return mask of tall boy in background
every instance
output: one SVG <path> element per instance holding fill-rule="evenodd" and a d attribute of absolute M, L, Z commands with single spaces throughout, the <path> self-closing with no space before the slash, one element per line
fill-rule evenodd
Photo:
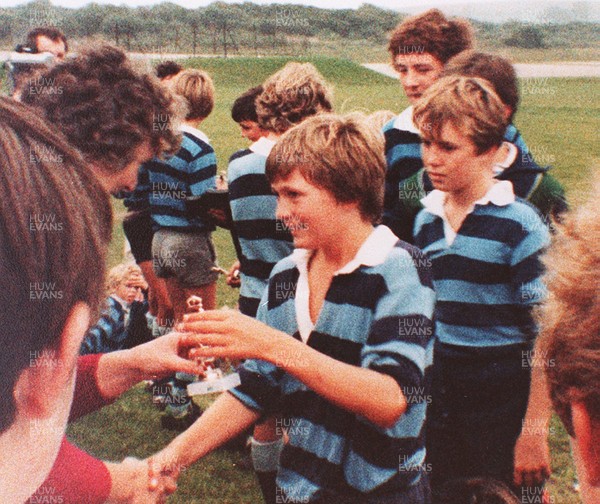
<path fill-rule="evenodd" d="M 503 113 L 509 122 L 500 153 L 504 153 L 494 166 L 494 174 L 497 180 L 509 180 L 512 184 L 515 195 L 526 200 L 535 206 L 541 213 L 545 222 L 549 224 L 558 219 L 567 207 L 563 188 L 559 182 L 548 173 L 549 168 L 540 167 L 535 161 L 525 145 L 519 132 L 512 122 L 517 110 L 519 99 L 518 86 L 516 73 L 511 63 L 501 56 L 471 51 L 464 51 L 448 60 L 441 76 L 456 76 L 477 77 L 485 79 L 489 82 L 504 105 Z M 415 218 L 418 213 L 423 207 L 421 199 L 434 188 L 425 168 L 421 168 L 417 173 L 400 182 L 399 186 L 398 197 L 386 219 L 386 224 L 402 239 L 411 243 Z"/>

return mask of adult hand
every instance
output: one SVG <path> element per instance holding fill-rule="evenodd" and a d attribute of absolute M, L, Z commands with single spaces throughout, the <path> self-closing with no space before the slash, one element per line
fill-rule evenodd
<path fill-rule="evenodd" d="M 175 372 L 185 372 L 193 374 L 201 374 L 201 367 L 194 361 L 188 357 L 189 350 L 195 345 L 188 341 L 184 335 L 173 332 L 155 339 L 147 343 L 134 347 L 129 350 L 129 362 L 131 366 L 137 368 L 140 372 L 143 379 L 158 378 L 171 375 Z"/>
<path fill-rule="evenodd" d="M 517 441 L 514 452 L 514 482 L 516 486 L 524 485 L 529 486 L 541 485 L 550 477 L 551 471 L 551 461 L 547 436 L 545 433 L 536 433 L 522 432 Z"/>
<path fill-rule="evenodd" d="M 234 359 L 239 358 L 259 358 L 265 360 L 273 360 L 273 352 L 277 344 L 284 342 L 287 335 L 237 311 L 231 310 L 215 310 L 185 315 L 183 322 L 177 325 L 177 330 L 187 335 L 181 341 L 187 347 L 205 345 L 205 348 L 193 348 L 189 353 L 189 357 L 222 357 Z"/>
<path fill-rule="evenodd" d="M 241 285 L 241 280 L 239 274 L 241 270 L 241 265 L 239 261 L 234 262 L 229 271 L 226 278 L 226 282 L 230 287 L 239 288 Z"/>
<path fill-rule="evenodd" d="M 111 475 L 111 491 L 107 503 L 112 504 L 157 504 L 166 502 L 166 497 L 174 492 L 177 488 L 176 477 L 166 474 L 162 474 L 158 476 L 151 475 L 146 461 L 128 457 L 120 463 L 107 463 L 107 467 Z"/>

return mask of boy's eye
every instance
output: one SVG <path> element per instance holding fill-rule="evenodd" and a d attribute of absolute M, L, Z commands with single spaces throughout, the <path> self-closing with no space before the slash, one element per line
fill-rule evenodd
<path fill-rule="evenodd" d="M 441 142 L 440 147 L 443 151 L 450 152 L 454 151 L 457 147 L 455 145 L 451 144 L 448 144 L 442 143 Z"/>
<path fill-rule="evenodd" d="M 422 140 L 422 145 L 425 147 L 430 147 L 431 145 L 431 141 L 429 140 Z"/>

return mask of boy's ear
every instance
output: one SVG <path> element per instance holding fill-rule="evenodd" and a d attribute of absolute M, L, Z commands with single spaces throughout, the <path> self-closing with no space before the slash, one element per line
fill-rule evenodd
<path fill-rule="evenodd" d="M 60 337 L 56 344 L 49 348 L 43 349 L 35 359 L 31 359 L 29 367 L 22 371 L 15 385 L 14 395 L 17 412 L 31 419 L 40 419 L 47 418 L 56 412 L 56 404 L 61 400 L 75 370 L 82 341 L 88 329 L 90 320 L 90 309 L 85 303 L 79 302 L 73 306 L 68 316 Z"/>
<path fill-rule="evenodd" d="M 584 465 L 587 478 L 590 485 L 595 486 L 600 485 L 600 424 L 590 417 L 589 413 L 586 407 L 583 403 L 573 403 L 571 406 L 573 427 L 580 454 Z"/>

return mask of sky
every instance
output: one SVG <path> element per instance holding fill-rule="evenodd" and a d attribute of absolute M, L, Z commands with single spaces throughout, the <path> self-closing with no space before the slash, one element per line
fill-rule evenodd
<path fill-rule="evenodd" d="M 398 10 L 404 7 L 435 4 L 436 6 L 443 7 L 444 5 L 473 3 L 472 4 L 498 3 L 498 0 L 433 0 L 429 1 L 419 0 L 302 0 L 252 0 L 253 3 L 260 4 L 290 4 L 311 5 L 323 8 L 357 8 L 364 3 L 369 3 L 380 7 Z M 152 5 L 161 3 L 166 0 L 95 0 L 95 3 L 102 4 L 127 5 L 133 7 L 145 5 Z M 170 0 L 170 2 L 189 8 L 194 8 L 208 5 L 215 0 Z M 71 7 L 75 8 L 91 3 L 90 0 L 51 0 L 52 4 L 65 7 Z M 0 6 L 6 7 L 29 3 L 25 0 L 0 0 Z M 244 0 L 223 0 L 227 3 L 242 3 Z"/>

